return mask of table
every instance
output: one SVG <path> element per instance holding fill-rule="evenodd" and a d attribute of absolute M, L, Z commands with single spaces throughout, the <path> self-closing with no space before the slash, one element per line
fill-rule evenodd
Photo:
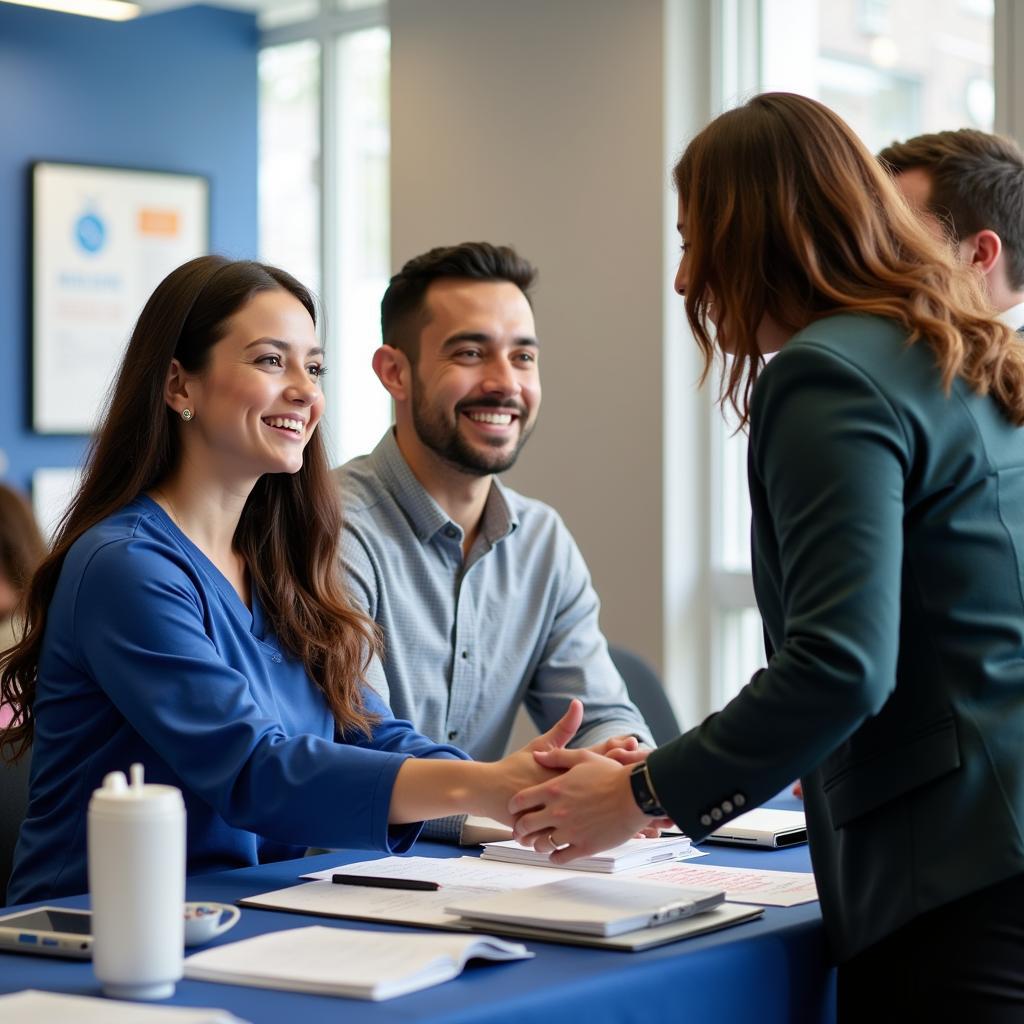
<path fill-rule="evenodd" d="M 388 1024 L 412 1021 L 439 1024 L 502 1024 L 540 1020 L 547 1024 L 625 1024 L 658 1021 L 704 1021 L 788 1024 L 834 1021 L 834 970 L 829 966 L 819 908 L 816 903 L 790 908 L 766 908 L 763 919 L 641 953 L 625 953 L 528 942 L 538 956 L 531 961 L 469 968 L 459 979 L 421 992 L 378 1003 L 183 980 L 178 984 L 172 1005 L 222 1007 L 255 1024 L 316 1023 L 343 1020 L 348 1024 Z M 188 900 L 229 902 L 296 883 L 299 873 L 368 858 L 366 851 L 342 851 L 310 858 L 189 878 Z M 100 995 L 90 963 L 0 953 L 0 993 L 36 988 L 82 995 Z M 809 870 L 807 847 L 763 851 L 705 846 L 710 855 L 699 862 L 729 866 Z M 236 927 L 218 941 L 227 942 L 265 932 L 311 924 L 331 924 L 360 929 L 387 927 L 247 909 Z M 458 856 L 467 851 L 431 843 L 418 843 L 414 851 L 419 855 Z M 86 896 L 49 902 L 76 907 L 88 906 Z"/>

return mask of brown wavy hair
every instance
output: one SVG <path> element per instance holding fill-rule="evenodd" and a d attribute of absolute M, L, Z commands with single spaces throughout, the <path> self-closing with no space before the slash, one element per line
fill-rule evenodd
<path fill-rule="evenodd" d="M 107 402 L 109 409 L 91 445 L 81 487 L 59 525 L 51 553 L 42 561 L 31 582 L 25 604 L 26 632 L 21 642 L 0 659 L 0 700 L 14 707 L 14 719 L 0 735 L 0 750 L 7 761 L 15 761 L 30 748 L 34 735 L 33 705 L 47 613 L 68 550 L 83 533 L 161 481 L 176 468 L 180 457 L 179 421 L 164 401 L 164 383 L 173 357 L 190 373 L 202 372 L 212 347 L 228 331 L 228 320 L 256 293 L 281 289 L 291 293 L 317 322 L 315 301 L 309 291 L 286 272 L 263 264 L 205 255 L 182 265 L 161 282 L 146 304 L 135 327 Z M 371 655 L 381 649 L 374 623 L 352 605 L 341 576 L 337 554 L 341 525 L 340 504 L 320 430 L 306 444 L 301 470 L 294 474 L 266 474 L 258 481 L 243 509 L 233 542 L 247 563 L 256 592 L 281 643 L 302 662 L 323 693 L 340 729 L 368 732 L 373 719 L 364 704 L 361 684 Z"/>
<path fill-rule="evenodd" d="M 706 378 L 718 348 L 733 352 L 733 360 L 722 369 L 721 401 L 734 407 L 742 427 L 748 423 L 751 393 L 764 360 L 756 341 L 757 329 L 766 316 L 792 334 L 820 318 L 843 312 L 874 314 L 899 321 L 908 331 L 908 344 L 923 340 L 932 348 L 946 391 L 958 375 L 977 393 L 990 393 L 1015 425 L 1024 425 L 1024 347 L 1009 328 L 994 319 L 977 274 L 957 263 L 952 249 L 932 235 L 900 195 L 891 180 L 845 122 L 821 103 L 794 94 L 766 93 L 716 118 L 692 140 L 672 172 L 683 212 L 687 259 L 686 315 L 704 356 Z M 718 346 L 712 339 L 712 324 L 717 324 Z"/>

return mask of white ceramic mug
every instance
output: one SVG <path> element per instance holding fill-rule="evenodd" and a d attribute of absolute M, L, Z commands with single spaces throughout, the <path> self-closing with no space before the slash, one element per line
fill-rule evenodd
<path fill-rule="evenodd" d="M 231 905 L 213 902 L 187 902 L 184 908 L 185 931 L 184 942 L 186 947 L 199 946 L 226 932 L 236 924 L 240 916 L 239 908 Z"/>

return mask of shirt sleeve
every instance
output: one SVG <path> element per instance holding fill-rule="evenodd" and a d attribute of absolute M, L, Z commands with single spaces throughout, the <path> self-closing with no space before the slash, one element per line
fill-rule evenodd
<path fill-rule="evenodd" d="M 406 756 L 462 756 L 456 749 L 434 744 L 391 715 L 386 706 L 372 696 L 368 705 L 379 717 L 371 736 L 337 743 L 312 733 L 288 734 L 278 717 L 257 702 L 245 676 L 226 663 L 207 631 L 207 615 L 202 588 L 188 565 L 155 540 L 135 537 L 105 545 L 93 554 L 83 571 L 74 602 L 74 642 L 82 662 L 128 723 L 181 780 L 183 785 L 209 803 L 229 825 L 284 842 L 313 846 L 405 849 L 415 839 L 419 827 L 389 831 L 387 819 L 395 777 Z M 285 689 L 274 699 L 287 701 Z"/>
<path fill-rule="evenodd" d="M 791 781 L 814 768 L 883 705 L 895 687 L 900 613 L 903 501 L 909 446 L 897 414 L 872 380 L 836 353 L 803 341 L 776 356 L 759 382 L 752 412 L 750 471 L 765 505 L 755 509 L 755 536 L 772 536 L 778 551 L 779 579 L 758 582 L 781 604 L 781 638 L 768 664 L 720 713 L 650 755 L 649 766 L 657 795 L 673 819 L 692 838 L 699 839 L 740 810 L 732 798 L 739 793 L 744 807 L 759 805 Z M 715 821 L 703 820 L 717 808 Z"/>
<path fill-rule="evenodd" d="M 584 717 L 580 730 L 569 746 L 585 747 L 617 735 L 635 735 L 642 744 L 653 746 L 653 738 L 639 711 L 629 698 L 622 678 L 611 659 L 606 641 L 599 627 L 600 604 L 582 555 L 564 525 L 558 521 L 562 565 L 557 610 L 549 633 L 545 640 L 542 656 L 524 698 L 524 703 L 539 730 L 545 731 L 557 721 L 572 698 L 579 698 L 584 704 Z"/>

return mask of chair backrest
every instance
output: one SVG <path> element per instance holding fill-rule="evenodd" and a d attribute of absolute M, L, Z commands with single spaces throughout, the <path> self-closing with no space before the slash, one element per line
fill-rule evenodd
<path fill-rule="evenodd" d="M 677 718 L 659 677 L 654 670 L 643 658 L 623 647 L 609 646 L 609 652 L 614 663 L 625 683 L 630 697 L 645 719 L 657 744 L 661 745 L 677 737 L 681 731 Z"/>
<path fill-rule="evenodd" d="M 6 906 L 6 890 L 13 864 L 13 855 L 21 824 L 27 811 L 29 782 L 30 756 L 26 755 L 13 766 L 0 762 L 0 906 Z"/>

